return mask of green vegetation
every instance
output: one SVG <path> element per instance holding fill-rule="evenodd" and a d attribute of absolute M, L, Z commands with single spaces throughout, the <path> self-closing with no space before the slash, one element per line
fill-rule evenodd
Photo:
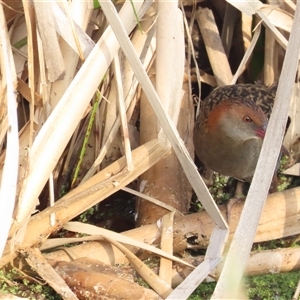
<path fill-rule="evenodd" d="M 3 270 L 0 270 L 0 293 L 2 292 L 9 293 L 15 295 L 19 297 L 25 297 L 34 300 L 38 299 L 41 300 L 60 300 L 62 299 L 52 288 L 47 285 L 44 285 L 33 282 L 30 282 L 26 279 L 19 279 L 24 276 L 20 275 L 17 270 L 13 269 L 5 273 Z"/>
<path fill-rule="evenodd" d="M 232 185 L 233 181 L 235 181 L 234 179 L 227 176 L 224 176 L 220 174 L 216 173 L 215 172 L 213 177 L 214 181 L 214 185 L 208 189 L 215 200 L 217 204 L 222 204 L 227 202 L 233 195 L 228 188 L 228 186 Z"/>
<path fill-rule="evenodd" d="M 266 300 L 277 299 L 288 300 L 292 299 L 294 293 L 296 289 L 299 278 L 300 272 L 289 272 L 291 273 L 274 274 L 270 274 L 262 276 L 258 276 L 247 279 L 247 290 L 249 299 Z"/>
<path fill-rule="evenodd" d="M 298 281 L 300 277 L 300 271 L 294 272 L 278 274 L 271 274 L 260 276 L 250 277 L 245 279 L 245 290 L 247 295 L 250 300 L 272 300 L 276 299 L 285 300 L 291 300 L 296 289 Z M 216 283 L 212 282 L 213 283 L 204 283 L 200 285 L 197 289 L 188 299 L 191 300 L 206 300 L 210 299 L 215 287 Z"/>

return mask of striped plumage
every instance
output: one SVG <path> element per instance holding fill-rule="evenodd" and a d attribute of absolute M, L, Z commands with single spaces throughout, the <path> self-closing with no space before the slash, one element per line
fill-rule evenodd
<path fill-rule="evenodd" d="M 237 84 L 235 85 L 231 85 L 220 87 L 215 88 L 203 102 L 201 106 L 201 113 L 203 113 L 204 118 L 207 117 L 208 112 L 212 110 L 216 105 L 225 100 L 236 101 L 243 101 L 243 103 L 248 102 L 250 106 L 254 103 L 260 107 L 268 118 L 271 113 L 275 97 L 276 91 L 276 85 L 272 85 L 271 88 L 261 84 Z"/>

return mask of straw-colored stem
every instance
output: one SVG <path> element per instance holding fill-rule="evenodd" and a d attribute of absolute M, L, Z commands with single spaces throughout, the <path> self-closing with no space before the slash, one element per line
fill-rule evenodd
<path fill-rule="evenodd" d="M 15 89 L 17 81 L 14 63 L 8 35 L 2 3 L 0 3 L 0 62 L 2 81 L 0 93 L 2 97 L 2 101 L 6 100 L 8 123 L 7 132 L 6 153 L 0 188 L 0 226 L 1 230 L 0 247 L 0 257 L 1 257 L 5 246 L 10 226 L 14 207 L 17 184 L 19 161 L 19 149 L 18 124 L 16 106 L 16 96 Z"/>
<path fill-rule="evenodd" d="M 114 58 L 114 69 L 115 79 L 117 83 L 117 98 L 119 117 L 121 121 L 121 125 L 123 136 L 125 155 L 127 162 L 127 167 L 129 171 L 131 171 L 133 167 L 132 163 L 131 148 L 130 144 L 128 128 L 128 124 L 126 116 L 126 109 L 124 101 L 125 101 L 124 93 L 123 88 L 121 72 L 120 67 L 120 63 L 118 54 L 116 54 Z"/>
<path fill-rule="evenodd" d="M 207 8 L 199 8 L 196 13 L 196 17 L 205 45 L 206 49 L 212 69 L 216 79 L 218 86 L 222 86 L 227 85 L 231 82 L 232 78 L 232 74 L 227 57 L 225 53 L 219 33 L 213 14 L 211 10 Z M 222 68 L 219 67 L 222 66 Z"/>
<path fill-rule="evenodd" d="M 238 290 L 243 274 L 251 249 L 259 221 L 265 202 L 274 172 L 282 143 L 288 113 L 289 105 L 297 69 L 300 45 L 300 39 L 298 38 L 300 34 L 300 6 L 298 2 L 294 18 L 294 21 L 285 58 L 272 113 L 255 172 L 241 217 L 227 256 L 224 267 L 214 293 L 212 299 L 227 299 L 235 296 Z"/>
<path fill-rule="evenodd" d="M 36 203 L 31 200 L 37 199 L 49 176 L 49 174 L 54 168 L 57 162 L 82 116 L 99 83 L 99 78 L 103 77 L 109 65 L 111 59 L 118 49 L 119 45 L 110 27 L 109 26 L 77 74 L 62 98 L 45 123 L 37 136 L 31 149 L 30 158 L 31 166 L 24 190 L 21 196 L 22 202 L 17 219 L 20 225 L 31 214 Z M 120 12 L 121 18 L 124 19 L 124 26 L 129 31 L 135 26 L 135 22 L 132 10 L 131 4 L 126 2 Z M 142 4 L 140 2 L 136 4 L 139 8 Z M 95 76 L 87 76 L 92 73 Z"/>

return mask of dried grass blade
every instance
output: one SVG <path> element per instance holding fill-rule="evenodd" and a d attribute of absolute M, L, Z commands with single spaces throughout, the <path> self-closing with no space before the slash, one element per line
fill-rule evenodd
<path fill-rule="evenodd" d="M 227 57 L 225 53 L 219 33 L 213 14 L 211 10 L 207 8 L 198 8 L 196 13 L 196 17 L 200 31 L 204 41 L 206 50 L 209 58 L 210 63 L 212 67 L 215 78 L 217 82 L 218 86 L 222 86 L 227 85 L 231 82 L 232 78 L 232 74 Z M 222 65 L 222 68 L 219 66 Z"/>
<path fill-rule="evenodd" d="M 41 253 L 39 249 L 35 248 L 27 249 L 22 252 L 26 260 L 33 270 L 34 270 L 60 295 L 63 299 L 70 300 L 79 300 L 76 296 L 71 290 L 64 280 L 62 278 L 53 268 L 47 261 Z"/>
<path fill-rule="evenodd" d="M 188 299 L 188 298 L 192 292 L 211 272 L 220 262 L 222 258 L 214 258 L 216 259 L 208 260 L 204 260 L 180 285 L 165 299 L 167 300 L 182 299 Z"/>
<path fill-rule="evenodd" d="M 300 163 L 298 163 L 296 164 L 284 171 L 281 173 L 283 174 L 295 176 L 300 176 Z"/>
<path fill-rule="evenodd" d="M 226 299 L 236 296 L 250 252 L 259 221 L 265 202 L 277 162 L 282 142 L 288 114 L 288 111 L 292 94 L 298 63 L 300 44 L 300 3 L 298 2 L 291 32 L 276 95 L 275 101 L 270 120 L 253 179 L 239 223 L 225 261 L 224 267 L 214 293 L 212 299 Z"/>
<path fill-rule="evenodd" d="M 244 56 L 235 74 L 234 75 L 230 84 L 235 84 L 238 78 L 243 72 L 244 71 L 249 60 L 251 56 L 258 39 L 260 35 L 261 29 L 261 25 L 259 24 L 256 28 L 252 39 L 250 44 L 244 55 Z"/>
<path fill-rule="evenodd" d="M 286 39 L 281 33 L 272 23 L 269 19 L 267 15 L 261 10 L 257 10 L 256 13 L 260 18 L 265 26 L 268 27 L 273 34 L 277 42 L 282 46 L 285 51 L 288 43 Z"/>
<path fill-rule="evenodd" d="M 212 242 L 213 246 L 209 248 L 208 257 L 212 254 L 221 253 L 228 234 L 228 226 L 212 198 L 196 168 L 194 163 L 189 154 L 174 125 L 165 111 L 163 106 L 159 98 L 152 85 L 150 80 L 142 66 L 122 26 L 114 7 L 111 2 L 100 1 L 101 6 L 115 33 L 123 50 L 133 69 L 147 97 L 151 104 L 164 131 L 163 139 L 167 136 L 185 172 L 185 173 L 198 197 L 200 198 L 203 205 L 216 224 L 215 231 L 219 233 L 220 239 Z M 205 269 L 205 272 L 201 272 L 201 281 L 208 275 L 211 270 Z M 220 256 L 213 260 L 219 262 Z M 201 269 L 202 264 L 197 268 Z M 204 262 L 207 263 L 208 259 Z"/>
<path fill-rule="evenodd" d="M 296 142 L 297 144 L 297 140 L 300 134 L 300 122 L 298 121 L 300 117 L 300 86 L 299 82 L 298 82 L 294 84 L 294 88 L 293 93 L 292 100 L 290 108 L 289 115 L 291 118 L 291 124 L 285 136 L 284 143 L 284 145 L 288 148 L 286 149 L 291 149 Z M 299 66 L 298 68 L 298 74 L 299 72 Z"/>
<path fill-rule="evenodd" d="M 53 109 L 60 100 L 74 77 L 78 63 L 79 57 L 75 51 L 77 50 L 72 33 L 70 27 L 68 23 L 61 29 L 58 27 L 64 22 L 60 22 L 56 28 L 57 31 L 62 37 L 59 42 L 61 51 L 64 61 L 66 75 L 63 80 L 58 81 L 53 83 L 51 87 L 50 104 Z M 74 22 L 80 26 L 81 30 L 77 28 L 76 32 L 79 37 L 80 42 L 82 40 L 80 31 L 86 36 L 85 30 L 86 30 L 88 21 L 92 12 L 89 3 L 85 1 L 71 1 L 73 2 L 68 2 L 71 6 L 72 14 Z M 86 46 L 82 42 L 80 45 L 86 58 L 93 48 L 95 44 L 87 35 L 86 40 Z M 66 16 L 60 18 L 60 13 L 63 13 L 62 9 L 58 6 L 57 2 L 52 2 L 52 8 L 54 12 L 57 17 L 55 20 L 59 20 L 64 19 L 67 23 Z"/>
<path fill-rule="evenodd" d="M 166 252 L 172 254 L 173 252 L 173 226 L 174 216 L 175 212 L 173 212 L 166 214 L 161 220 L 161 227 L 162 231 L 161 236 L 161 249 Z M 172 281 L 172 261 L 164 258 L 162 256 L 160 260 L 159 277 L 171 287 Z"/>
<path fill-rule="evenodd" d="M 190 25 L 189 27 L 183 4 L 184 3 L 180 2 L 180 6 L 183 14 L 183 19 L 185 30 L 186 35 L 188 40 L 188 54 L 187 52 L 188 65 L 191 65 L 191 55 L 193 59 L 193 63 L 195 64 L 195 70 L 197 81 L 199 87 L 199 91 L 198 98 L 201 99 L 201 76 L 196 58 L 195 51 L 191 35 L 195 18 L 195 9 L 193 9 L 192 14 L 190 21 Z M 188 75 L 188 81 L 190 93 L 189 97 L 191 97 L 191 72 L 188 72 L 187 77 Z M 196 117 L 198 116 L 200 108 L 200 101 L 199 101 L 197 106 Z"/>
<path fill-rule="evenodd" d="M 130 246 L 136 247 L 155 253 L 166 258 L 188 266 L 193 268 L 193 266 L 178 258 L 164 251 L 153 246 L 136 240 L 132 238 L 112 231 L 92 225 L 78 222 L 68 222 L 63 227 L 68 230 L 76 232 L 92 235 L 98 235 L 99 240 L 99 235 L 105 237 L 103 238 L 109 237 L 119 242 L 124 243 Z"/>
<path fill-rule="evenodd" d="M 6 25 L 6 21 L 3 9 L 2 3 L 0 3 L 0 65 L 2 77 L 1 91 L 0 92 L 3 96 L 2 100 L 6 99 L 6 113 L 8 122 L 7 125 L 7 134 L 6 153 L 0 188 L 0 226 L 1 232 L 0 237 L 0 256 L 1 258 L 5 246 L 11 224 L 12 216 L 14 208 L 15 202 L 17 184 L 19 161 L 19 148 L 18 127 L 18 123 L 16 107 L 16 95 L 15 90 L 17 83 L 15 67 L 8 33 Z"/>
<path fill-rule="evenodd" d="M 197 266 L 181 284 L 171 293 L 167 299 L 187 299 L 191 294 L 197 287 L 212 271 L 221 261 L 221 256 L 224 248 L 220 248 L 220 241 L 227 241 L 228 232 L 220 229 L 216 227 L 213 231 L 211 236 L 209 245 L 206 252 L 205 260 Z"/>
<path fill-rule="evenodd" d="M 52 8 L 52 3 L 50 2 L 40 1 L 34 0 L 34 4 L 39 34 L 42 40 L 43 50 L 48 71 L 48 77 L 50 82 L 62 79 L 65 73 L 65 69 L 63 60 L 56 33 L 55 26 L 55 19 Z"/>
<path fill-rule="evenodd" d="M 81 19 L 86 19 L 85 15 L 90 15 L 90 10 L 87 3 L 81 3 L 83 4 L 73 2 L 71 7 L 72 11 L 74 11 L 74 6 L 80 6 L 80 9 L 76 10 L 76 14 L 73 13 L 73 19 L 72 21 L 67 17 L 65 12 L 59 4 L 58 2 L 51 2 L 51 7 L 55 16 L 55 27 L 57 31 L 60 35 L 71 48 L 79 55 L 82 50 L 84 60 L 90 54 L 95 45 L 94 41 L 84 32 L 85 25 L 82 29 L 78 24 L 78 22 L 83 25 L 87 23 Z M 73 22 L 73 25 L 69 23 Z M 78 42 L 77 45 L 76 38 Z"/>
<path fill-rule="evenodd" d="M 185 60 L 184 53 L 184 34 L 182 13 L 178 6 L 177 1 L 158 1 L 158 14 L 156 34 L 157 41 L 156 58 L 155 62 L 156 72 L 155 86 L 158 95 L 161 100 L 166 111 L 169 115 L 175 125 L 178 123 L 178 116 L 180 111 L 183 92 L 182 85 L 184 74 L 184 64 Z"/>
<path fill-rule="evenodd" d="M 171 293 L 172 289 L 162 280 L 137 257 L 123 245 L 107 236 L 104 238 L 116 247 L 126 255 L 131 264 L 139 274 L 160 296 L 164 298 Z"/>
<path fill-rule="evenodd" d="M 32 147 L 31 154 L 31 169 L 21 198 L 23 203 L 19 210 L 18 221 L 21 225 L 25 219 L 26 220 L 33 210 L 35 203 L 29 204 L 30 199 L 37 199 L 48 178 L 50 173 L 54 168 L 57 162 L 82 116 L 99 83 L 99 78 L 102 78 L 108 67 L 110 60 L 119 48 L 119 45 L 109 26 L 105 32 L 75 77 L 68 89 L 43 126 L 36 138 Z M 124 19 L 124 25 L 129 32 L 135 26 L 130 3 L 126 2 L 120 12 L 121 19 Z M 143 3 L 138 3 L 139 8 Z M 87 75 L 93 73 L 92 77 Z"/>
<path fill-rule="evenodd" d="M 270 6 L 265 5 L 261 2 L 257 0 L 247 1 L 243 1 L 227 0 L 227 2 L 234 6 L 242 12 L 249 15 L 257 14 L 261 19 L 266 27 L 270 29 L 274 35 L 278 43 L 286 50 L 287 45 L 287 41 L 285 38 L 275 26 L 277 26 L 289 32 L 291 21 L 290 15 L 286 12 L 277 8 Z M 280 14 L 280 18 L 274 16 L 277 14 Z M 274 11 L 275 8 L 275 13 Z"/>
<path fill-rule="evenodd" d="M 293 1 L 289 0 L 284 0 L 285 4 L 289 6 L 288 7 L 292 10 L 295 11 L 296 7 L 295 3 Z"/>
<path fill-rule="evenodd" d="M 23 3 L 27 33 L 28 69 L 28 76 L 32 102 L 30 104 L 29 132 L 24 130 L 23 141 L 26 146 L 26 151 L 21 151 L 20 154 L 22 168 L 19 171 L 19 200 L 15 218 L 20 222 L 14 222 L 10 232 L 11 238 L 21 225 L 21 235 L 23 235 L 31 213 L 33 212 L 36 205 L 38 196 L 27 199 L 24 202 L 22 196 L 27 182 L 27 178 L 30 168 L 30 150 L 29 150 L 32 145 L 34 132 L 35 132 L 34 113 L 35 91 L 35 86 L 36 88 L 38 73 L 34 70 L 38 70 L 38 58 L 36 54 L 39 50 L 37 44 L 37 36 L 36 23 L 33 2 L 24 1 Z M 22 211 L 23 206 L 27 208 L 27 212 L 21 220 L 18 216 Z M 16 240 L 14 237 L 13 244 Z"/>
<path fill-rule="evenodd" d="M 161 142 L 157 140 L 153 140 L 133 150 L 132 153 L 134 161 L 134 168 L 130 173 L 126 169 L 126 162 L 124 156 L 110 165 L 91 178 L 82 185 L 80 185 L 55 203 L 54 207 L 49 207 L 31 218 L 26 229 L 26 235 L 22 244 L 16 246 L 15 252 L 21 247 L 26 248 L 38 243 L 50 235 L 54 231 L 73 218 L 117 191 L 131 182 L 147 170 L 162 158 L 169 154 L 169 149 L 164 147 Z M 11 260 L 12 257 L 16 256 L 16 253 L 11 253 L 10 244 L 6 246 L 5 254 L 0 261 L 0 268 Z M 55 212 L 57 221 L 53 227 L 49 225 L 49 215 Z"/>
<path fill-rule="evenodd" d="M 242 12 L 250 16 L 256 13 L 256 11 L 262 7 L 263 5 L 264 4 L 260 1 L 258 0 L 254 0 L 248 1 L 250 0 L 245 1 L 229 0 L 225 0 L 233 6 L 240 10 Z"/>
<path fill-rule="evenodd" d="M 143 45 L 140 58 L 143 63 L 144 68 L 147 69 L 152 59 L 156 49 L 155 42 L 153 38 L 153 31 L 151 30 L 146 38 L 145 38 L 145 34 L 136 31 L 132 39 L 133 42 L 136 46 L 135 41 L 139 42 L 137 52 L 139 52 L 140 48 L 140 42 L 145 39 L 145 44 Z M 118 130 L 121 123 L 120 118 L 116 118 L 108 134 L 107 138 L 104 142 L 99 154 L 93 164 L 84 177 L 81 183 L 85 182 L 88 179 L 95 173 L 97 168 L 103 160 Z M 135 77 L 128 92 L 126 98 L 125 103 L 127 112 L 132 111 L 135 103 L 135 101 L 132 101 L 138 85 L 138 82 Z M 123 73 L 123 75 L 126 75 L 126 81 L 124 84 L 125 87 L 127 81 L 132 80 L 133 74 L 132 70 L 128 75 Z M 142 25 L 144 27 L 143 22 Z"/>
<path fill-rule="evenodd" d="M 130 172 L 133 168 L 133 165 L 131 151 L 128 128 L 128 124 L 126 116 L 126 110 L 124 100 L 125 100 L 124 95 L 120 65 L 119 57 L 117 53 L 114 58 L 114 71 L 115 79 L 117 83 L 117 101 L 118 107 L 119 117 L 121 121 L 121 125 L 123 136 L 125 152 L 125 156 L 127 161 L 127 167 Z"/>
<path fill-rule="evenodd" d="M 146 72 L 143 68 L 133 48 L 131 43 L 126 34 L 114 7 L 111 2 L 100 1 L 101 6 L 113 29 L 118 38 L 119 42 L 137 77 L 154 110 L 163 129 L 173 147 L 180 162 L 196 193 L 201 200 L 204 206 L 219 227 L 227 231 L 228 227 L 223 217 L 220 213 L 215 203 L 212 199 L 196 168 L 196 167 L 188 152 L 175 127 L 169 116 L 165 111 L 157 94 Z"/>
<path fill-rule="evenodd" d="M 230 50 L 232 45 L 232 41 L 235 28 L 236 21 L 239 16 L 238 11 L 235 7 L 227 3 L 226 5 L 226 9 L 222 29 L 221 36 L 222 44 L 223 44 L 226 56 L 229 57 Z"/>
<path fill-rule="evenodd" d="M 30 103 L 34 104 L 37 107 L 41 107 L 43 106 L 42 99 L 41 95 L 37 93 L 33 93 L 35 94 L 35 102 L 32 101 L 31 94 L 31 89 L 22 79 L 18 77 L 17 79 L 18 83 L 17 89 L 20 94 Z"/>
<path fill-rule="evenodd" d="M 265 44 L 264 49 L 265 53 L 264 58 L 264 69 L 263 67 L 264 73 L 264 84 L 268 86 L 269 86 L 275 82 L 275 76 L 276 72 L 278 69 L 278 58 L 276 54 L 277 52 L 278 54 L 278 47 L 276 47 L 276 41 L 273 35 L 268 28 L 266 28 L 265 33 Z"/>
<path fill-rule="evenodd" d="M 284 30 L 285 31 L 289 33 L 290 33 L 293 21 L 293 16 L 288 13 L 285 11 L 279 8 L 275 8 L 266 5 L 259 10 L 263 12 L 268 18 L 270 21 L 274 26 Z"/>
<path fill-rule="evenodd" d="M 173 211 L 179 214 L 179 215 L 183 215 L 173 207 L 161 201 L 140 192 L 138 192 L 134 190 L 127 187 L 125 187 L 121 189 L 123 190 L 134 195 L 142 198 L 156 204 L 157 205 L 162 207 L 170 211 Z"/>

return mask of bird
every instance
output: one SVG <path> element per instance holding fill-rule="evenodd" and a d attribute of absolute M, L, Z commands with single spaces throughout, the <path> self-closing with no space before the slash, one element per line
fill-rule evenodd
<path fill-rule="evenodd" d="M 203 164 L 208 168 L 223 175 L 233 177 L 242 181 L 251 182 L 257 163 L 268 123 L 268 119 L 271 113 L 274 102 L 277 85 L 268 87 L 262 84 L 236 84 L 216 88 L 204 99 L 200 109 L 200 113 L 195 122 L 194 135 L 194 139 L 195 153 Z"/>

